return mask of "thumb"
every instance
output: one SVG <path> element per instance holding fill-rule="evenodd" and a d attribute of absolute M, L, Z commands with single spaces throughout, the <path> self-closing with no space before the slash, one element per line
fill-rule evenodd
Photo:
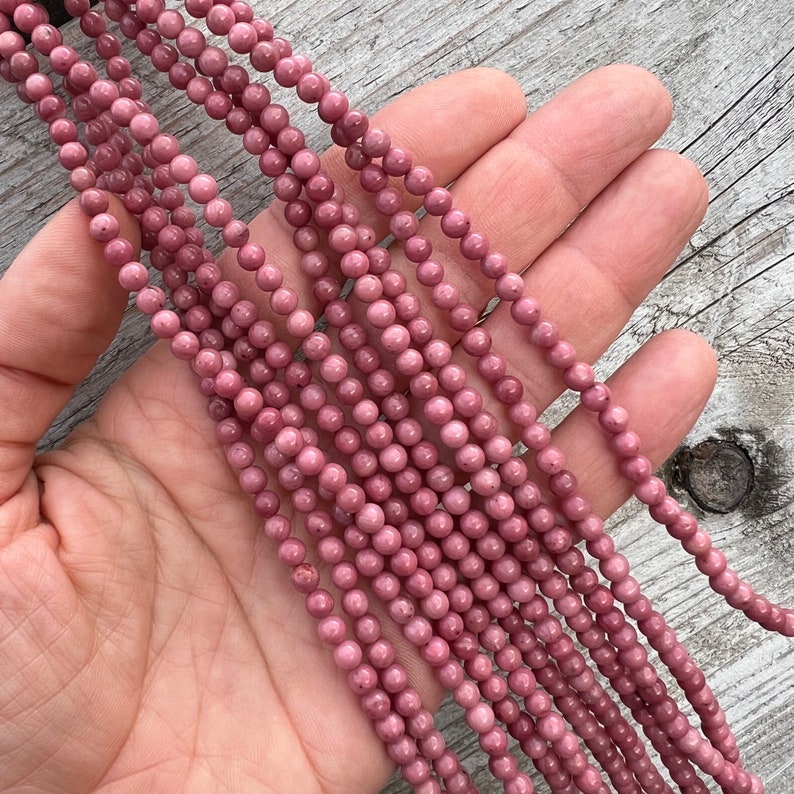
<path fill-rule="evenodd" d="M 103 245 L 93 240 L 88 231 L 88 220 L 74 199 L 57 213 L 23 250 L 0 280 L 0 485 L 0 506 L 17 493 L 31 469 L 37 443 L 70 397 L 75 387 L 90 371 L 100 354 L 107 348 L 118 329 L 127 299 L 117 280 L 117 272 L 104 260 Z M 120 220 L 123 237 L 138 242 L 135 223 L 112 196 L 110 211 Z"/>

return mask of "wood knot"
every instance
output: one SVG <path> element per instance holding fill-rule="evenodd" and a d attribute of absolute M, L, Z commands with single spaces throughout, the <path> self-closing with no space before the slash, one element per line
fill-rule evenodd
<path fill-rule="evenodd" d="M 673 477 L 689 494 L 699 507 L 709 512 L 725 514 L 737 508 L 752 491 L 755 480 L 755 473 L 752 459 L 745 449 L 733 441 L 713 439 L 708 439 L 692 447 L 681 447 L 673 461 Z"/>

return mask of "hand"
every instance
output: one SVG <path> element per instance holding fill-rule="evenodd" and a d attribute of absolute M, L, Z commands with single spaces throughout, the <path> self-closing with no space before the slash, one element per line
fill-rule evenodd
<path fill-rule="evenodd" d="M 0 282 L 0 709 L 0 790 L 61 791 L 172 791 L 376 792 L 391 774 L 388 760 L 305 611 L 227 464 L 189 367 L 172 359 L 165 345 L 157 344 L 110 389 L 92 419 L 75 430 L 61 448 L 35 458 L 35 444 L 115 333 L 126 301 L 73 201 L 35 237 Z M 521 90 L 509 77 L 486 69 L 460 73 L 418 89 L 384 109 L 375 120 L 443 182 L 455 181 L 455 200 L 517 269 L 528 264 L 529 288 L 585 360 L 594 361 L 615 338 L 634 310 L 671 264 L 702 218 L 707 201 L 703 180 L 693 165 L 670 151 L 648 150 L 670 121 L 670 100 L 652 75 L 631 67 L 611 67 L 586 76 L 527 118 Z M 610 381 L 618 402 L 628 408 L 647 454 L 657 465 L 672 451 L 699 414 L 716 376 L 713 353 L 700 338 L 678 331 L 659 335 L 637 352 Z M 593 417 L 575 410 L 555 433 L 600 514 L 608 515 L 628 497 Z M 551 404 L 562 389 L 500 309 L 487 322 L 538 406 Z M 253 234 L 302 288 L 288 229 L 276 208 L 253 221 Z M 335 151 L 326 156 L 325 165 L 365 207 L 364 218 L 384 228 Z M 489 286 L 471 266 L 453 273 L 470 304 L 485 305 Z M 432 707 L 442 694 L 420 662 L 410 663 L 415 685 Z M 127 235 L 135 227 L 115 203 Z"/>

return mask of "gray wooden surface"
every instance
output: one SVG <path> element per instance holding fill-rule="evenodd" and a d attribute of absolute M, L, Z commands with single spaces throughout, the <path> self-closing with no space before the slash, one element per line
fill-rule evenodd
<path fill-rule="evenodd" d="M 676 116 L 662 144 L 692 157 L 706 175 L 712 195 L 709 214 L 677 265 L 639 311 L 601 364 L 604 375 L 652 333 L 680 325 L 703 333 L 719 352 L 721 375 L 714 397 L 686 443 L 715 439 L 733 441 L 748 452 L 756 471 L 753 490 L 733 511 L 705 516 L 707 527 L 738 570 L 773 599 L 794 603 L 791 572 L 794 567 L 794 321 L 794 5 L 788 0 L 679 0 L 647 2 L 572 0 L 521 2 L 514 0 L 360 0 L 354 4 L 326 0 L 272 0 L 258 9 L 366 110 L 371 111 L 413 85 L 461 68 L 484 63 L 509 71 L 523 84 L 530 106 L 537 106 L 581 73 L 608 62 L 627 61 L 649 68 L 666 83 L 675 100 Z M 613 533 L 635 566 L 635 572 L 705 670 L 737 733 L 746 766 L 764 777 L 768 794 L 790 794 L 794 789 L 794 644 L 750 625 L 709 592 L 687 557 L 631 504 L 613 522 Z M 6 266 L 26 238 L 70 195 L 63 174 L 56 168 L 43 130 L 3 85 L 0 91 L 0 184 L 5 203 L 0 220 L 0 265 Z M 222 177 L 222 186 L 242 216 L 255 212 L 267 199 L 267 190 L 239 153 L 220 149 L 210 122 L 198 122 L 186 104 L 160 104 L 174 130 Z M 106 385 L 148 345 L 142 322 L 130 314 L 117 341 L 50 432 L 47 443 L 54 443 L 90 412 Z M 484 792 L 496 792 L 455 709 L 445 707 L 440 718 L 469 762 Z M 401 794 L 409 788 L 396 780 L 384 792 Z"/>

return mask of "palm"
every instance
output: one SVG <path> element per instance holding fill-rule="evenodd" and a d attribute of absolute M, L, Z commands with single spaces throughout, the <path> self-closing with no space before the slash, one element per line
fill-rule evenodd
<path fill-rule="evenodd" d="M 27 553 L 41 560 L 35 569 L 26 563 L 5 589 L 24 594 L 31 628 L 45 653 L 39 653 L 19 676 L 21 707 L 40 713 L 45 699 L 53 778 L 63 790 L 80 791 L 97 783 L 128 784 L 131 789 L 175 790 L 189 784 L 204 792 L 216 785 L 268 786 L 277 791 L 290 791 L 289 781 L 301 781 L 300 790 L 315 791 L 309 781 L 318 776 L 317 790 L 341 791 L 373 789 L 386 773 L 385 764 L 373 763 L 378 746 L 346 685 L 323 654 L 300 597 L 289 590 L 280 564 L 268 552 L 247 499 L 242 496 L 203 419 L 204 407 L 188 373 L 170 367 L 166 349 L 154 351 L 111 391 L 95 418 L 74 433 L 65 447 L 42 458 L 37 472 L 44 485 L 42 508 L 61 541 L 56 549 L 49 541 L 52 533 L 43 528 L 26 536 Z M 342 737 L 361 753 L 358 768 L 332 737 Z M 54 660 L 61 660 L 56 676 L 50 673 Z M 79 770 L 69 785 L 66 770 Z M 20 729 L 18 741 L 31 740 Z"/>
<path fill-rule="evenodd" d="M 4 757 L 0 789 L 29 784 L 36 790 L 214 790 L 233 786 L 242 790 L 361 792 L 377 790 L 389 774 L 388 762 L 341 674 L 336 672 L 302 606 L 227 465 L 188 367 L 174 366 L 165 347 L 157 346 L 113 387 L 92 420 L 74 432 L 64 447 L 37 460 L 34 476 L 10 465 L 33 450 L 10 438 L 0 477 L 9 497 L 0 511 L 0 752 Z M 539 152 L 539 187 L 556 190 L 561 201 L 526 230 L 515 222 L 527 197 L 504 195 L 500 207 L 460 179 L 461 203 L 484 215 L 490 236 L 518 261 L 536 260 L 536 291 L 584 355 L 593 358 L 613 339 L 626 315 L 669 264 L 699 218 L 703 202 L 697 176 L 663 156 L 639 157 L 667 122 L 657 88 L 635 71 L 615 71 L 571 90 L 552 113 L 518 126 L 512 140 Z M 698 341 L 660 341 L 629 363 L 614 385 L 635 408 L 635 426 L 647 437 L 649 454 L 659 460 L 686 430 L 710 387 L 710 358 Z M 441 177 L 456 178 L 470 165 L 480 183 L 494 183 L 501 171 L 483 155 L 517 124 L 516 90 L 511 115 L 496 107 L 490 126 L 480 115 L 457 110 L 471 127 L 468 146 L 433 152 L 438 137 L 430 130 L 415 146 Z M 462 104 L 495 96 L 489 74 L 450 79 L 442 89 L 427 88 L 383 114 L 395 137 L 430 117 L 427 105 L 458 93 Z M 560 307 L 543 259 L 574 258 L 596 303 L 609 318 L 598 335 Z M 566 128 L 579 103 L 598 101 L 601 111 L 568 163 L 540 150 L 556 124 Z M 38 353 L 4 349 L 0 364 L 32 373 L 35 388 L 43 375 L 68 389 L 86 370 L 85 360 L 58 374 L 30 362 Z M 605 470 L 583 483 L 600 495 L 599 509 L 613 510 L 625 496 Z M 268 251 L 286 249 L 287 238 L 273 213 L 259 218 L 256 234 L 268 233 Z M 656 408 L 641 409 L 674 381 L 682 400 L 660 419 Z M 601 453 L 597 446 L 573 450 L 572 460 L 589 472 Z M 119 307 L 93 318 L 100 340 L 112 333 Z M 558 244 L 551 242 L 585 203 L 604 191 Z M 415 683 L 431 705 L 439 696 L 423 670 Z M 582 418 L 575 418 L 560 433 L 587 439 Z M 556 397 L 556 383 L 546 383 L 534 396 L 542 404 Z M 598 149 L 613 139 L 615 123 L 626 125 L 625 136 L 604 153 Z M 62 394 L 41 409 L 40 423 L 52 415 Z M 606 262 L 610 247 L 624 249 L 625 261 Z M 643 382 L 651 397 L 632 394 L 631 382 Z M 643 222 L 637 223 L 637 195 L 644 195 Z M 657 370 L 658 357 L 673 363 L 670 373 Z M 654 192 L 642 188 L 652 178 L 661 186 Z M 630 107 L 644 122 L 624 118 Z M 87 347 L 88 367 L 99 352 Z M 610 102 L 618 83 L 625 95 Z M 602 157 L 589 159 L 587 146 Z M 682 202 L 681 182 L 690 194 Z"/>

